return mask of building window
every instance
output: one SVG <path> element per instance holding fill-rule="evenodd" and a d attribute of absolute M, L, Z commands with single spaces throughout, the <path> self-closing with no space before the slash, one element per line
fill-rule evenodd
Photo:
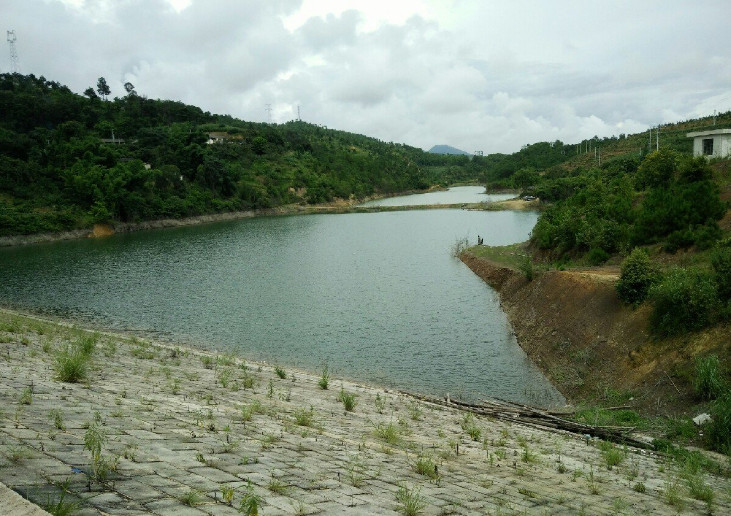
<path fill-rule="evenodd" d="M 707 139 L 703 139 L 703 154 L 706 155 L 713 155 L 713 141 L 712 137 Z"/>

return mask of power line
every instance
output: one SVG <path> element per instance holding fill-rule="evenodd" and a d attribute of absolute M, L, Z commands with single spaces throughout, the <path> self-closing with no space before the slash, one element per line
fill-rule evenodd
<path fill-rule="evenodd" d="M 15 42 L 17 38 L 14 30 L 7 30 L 7 40 L 9 48 L 10 57 L 11 73 L 20 73 L 19 60 L 16 47 Z"/>

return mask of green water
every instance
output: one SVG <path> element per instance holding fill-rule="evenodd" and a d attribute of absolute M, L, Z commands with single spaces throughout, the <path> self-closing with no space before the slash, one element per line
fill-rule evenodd
<path fill-rule="evenodd" d="M 365 214 L 325 215 L 256 218 L 201 226 L 141 232 L 104 238 L 0 249 L 0 303 L 6 306 L 65 317 L 96 326 L 242 354 L 247 358 L 317 371 L 326 363 L 333 374 L 412 391 L 472 399 L 489 396 L 548 405 L 564 401 L 517 345 L 494 292 L 449 252 L 458 238 L 484 236 L 486 243 L 503 244 L 526 240 L 538 216 L 528 212 L 476 212 L 457 210 L 421 210 Z"/>

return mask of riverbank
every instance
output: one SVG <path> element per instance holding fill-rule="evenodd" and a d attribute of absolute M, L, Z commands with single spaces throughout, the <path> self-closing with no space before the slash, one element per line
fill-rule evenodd
<path fill-rule="evenodd" d="M 498 291 L 502 308 L 510 320 L 520 345 L 560 392 L 575 404 L 591 404 L 628 405 L 646 415 L 693 417 L 709 408 L 697 400 L 693 390 L 694 356 L 712 354 L 722 357 L 731 354 L 731 330 L 726 324 L 687 336 L 661 340 L 653 339 L 648 330 L 650 307 L 645 305 L 635 309 L 622 303 L 615 290 L 615 283 L 619 276 L 619 266 L 609 266 L 567 270 L 536 270 L 532 281 L 527 280 L 525 274 L 512 266 L 479 255 L 482 250 L 476 248 L 464 253 L 461 258 L 476 274 Z M 517 248 L 506 250 L 514 254 L 524 252 Z"/>
<path fill-rule="evenodd" d="M 728 478 L 701 471 L 689 476 L 672 459 L 649 452 L 618 447 L 563 432 L 548 431 L 482 416 L 341 378 L 328 378 L 328 389 L 322 389 L 323 375 L 248 362 L 243 357 L 216 354 L 116 335 L 96 334 L 62 324 L 2 311 L 0 315 L 0 416 L 0 482 L 39 504 L 56 504 L 64 491 L 63 504 L 78 504 L 78 514 L 235 514 L 242 503 L 259 502 L 259 514 L 398 514 L 419 506 L 424 514 L 675 514 L 680 507 L 689 514 L 707 514 L 707 501 L 696 500 L 701 485 L 716 514 L 731 511 Z M 66 348 L 89 356 L 87 377 L 78 383 L 60 382 L 57 366 Z M 93 460 L 89 447 L 99 450 Z"/>
<path fill-rule="evenodd" d="M 325 204 L 313 205 L 292 204 L 275 208 L 211 214 L 190 217 L 161 219 L 134 223 L 117 222 L 110 224 L 96 224 L 90 228 L 48 233 L 41 233 L 26 235 L 0 236 L 0 247 L 16 246 L 88 238 L 103 238 L 114 234 L 197 225 L 256 217 L 321 214 L 368 213 L 432 209 L 462 209 L 495 211 L 506 210 L 534 210 L 539 208 L 536 201 L 528 202 L 516 199 L 486 203 L 469 203 L 404 206 L 360 206 L 363 202 L 383 197 L 373 197 L 363 200 L 340 200 Z M 406 195 L 413 192 L 408 192 L 398 195 Z"/>

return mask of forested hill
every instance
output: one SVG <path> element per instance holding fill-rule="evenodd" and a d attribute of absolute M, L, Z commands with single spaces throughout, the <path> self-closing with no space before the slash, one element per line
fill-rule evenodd
<path fill-rule="evenodd" d="M 402 192 L 460 180 L 476 180 L 480 174 L 470 166 L 469 156 L 434 156 L 416 148 L 297 121 L 281 124 L 253 123 L 207 112 L 180 102 L 149 99 L 137 94 L 131 84 L 123 97 L 106 100 L 109 93 L 101 83 L 79 95 L 62 85 L 33 75 L 0 74 L 0 235 L 26 234 L 86 227 L 98 222 L 137 221 L 279 206 L 294 203 L 323 203 L 338 198 L 360 198 L 377 193 Z"/>

